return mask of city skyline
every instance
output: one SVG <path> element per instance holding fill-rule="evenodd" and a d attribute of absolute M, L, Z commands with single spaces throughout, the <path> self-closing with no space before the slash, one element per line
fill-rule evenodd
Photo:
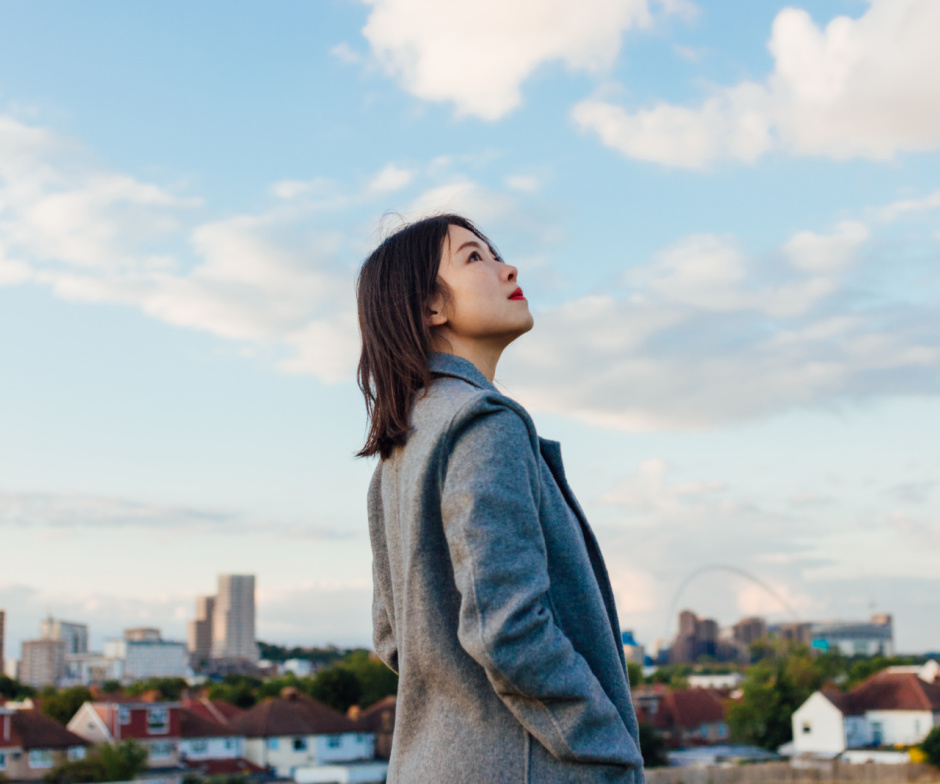
<path fill-rule="evenodd" d="M 568 479 L 591 522 L 608 565 L 622 626 L 646 643 L 675 633 L 674 600 L 724 624 L 754 614 L 776 622 L 798 617 L 863 619 L 890 611 L 898 652 L 939 649 L 940 451 L 940 353 L 937 213 L 940 205 L 940 52 L 929 32 L 940 26 L 940 6 L 932 0 L 809 0 L 732 4 L 709 0 L 557 0 L 550 15 L 537 0 L 480 0 L 468 16 L 455 4 L 391 0 L 257 3 L 125 4 L 118 9 L 51 1 L 5 7 L 0 34 L 0 605 L 6 612 L 6 656 L 15 655 L 46 614 L 88 624 L 93 647 L 129 626 L 156 626 L 170 639 L 185 640 L 196 597 L 211 594 L 213 574 L 257 575 L 257 638 L 274 643 L 369 645 L 371 561 L 364 499 L 373 463 L 353 458 L 365 433 L 364 408 L 354 377 L 358 346 L 353 292 L 358 264 L 401 216 L 453 208 L 476 220 L 518 272 L 537 323 L 502 358 L 495 381 L 530 410 L 541 435 L 561 442 Z M 675 599 L 687 577 L 714 563 L 757 574 L 773 594 L 732 573 L 702 573 Z"/>

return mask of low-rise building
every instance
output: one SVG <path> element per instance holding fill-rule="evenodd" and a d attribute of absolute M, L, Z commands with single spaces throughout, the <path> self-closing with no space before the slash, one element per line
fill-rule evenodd
<path fill-rule="evenodd" d="M 129 637 L 106 640 L 104 651 L 105 658 L 112 660 L 112 677 L 126 683 L 153 677 L 177 677 L 184 678 L 192 674 L 189 665 L 189 655 L 185 643 L 165 640 L 159 637 L 136 635 Z M 134 632 L 139 630 L 128 630 Z"/>
<path fill-rule="evenodd" d="M 877 673 L 846 693 L 833 690 L 816 691 L 794 712 L 792 719 L 794 751 L 799 754 L 840 754 L 849 748 L 907 746 L 920 743 L 934 726 L 940 725 L 940 685 L 927 682 L 914 673 L 884 671 Z"/>
<path fill-rule="evenodd" d="M 188 768 L 205 776 L 226 775 L 237 775 L 258 776 L 264 773 L 264 768 L 250 762 L 244 757 L 245 747 L 245 736 L 236 733 L 232 728 L 184 707 L 180 710 L 180 734 L 179 747 L 181 763 Z"/>
<path fill-rule="evenodd" d="M 265 699 L 233 721 L 230 725 L 246 737 L 246 756 L 251 762 L 284 778 L 293 778 L 297 770 L 320 766 L 373 759 L 375 749 L 375 736 L 347 717 L 292 688 L 285 688 L 280 697 Z"/>
<path fill-rule="evenodd" d="M 390 759 L 395 720 L 397 700 L 395 696 L 388 696 L 361 711 L 355 718 L 361 727 L 375 735 L 375 757 L 386 760 Z"/>
<path fill-rule="evenodd" d="M 92 743 L 112 743 L 132 739 L 143 745 L 148 751 L 148 768 L 177 767 L 180 760 L 180 703 L 167 701 L 159 702 L 146 702 L 137 698 L 109 697 L 106 699 L 84 703 L 69 722 L 68 729 Z"/>
<path fill-rule="evenodd" d="M 41 780 L 48 771 L 61 763 L 84 758 L 88 744 L 86 740 L 63 727 L 54 720 L 37 710 L 14 710 L 0 707 L 0 775 L 12 781 L 26 781 Z"/>
<path fill-rule="evenodd" d="M 729 734 L 725 716 L 724 702 L 719 694 L 709 689 L 668 689 L 664 695 L 652 724 L 661 731 L 669 747 L 673 749 L 727 743 Z"/>

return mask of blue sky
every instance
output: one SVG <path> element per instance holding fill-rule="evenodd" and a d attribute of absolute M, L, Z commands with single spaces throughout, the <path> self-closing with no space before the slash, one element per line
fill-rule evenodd
<path fill-rule="evenodd" d="M 685 576 L 704 566 L 724 563 L 760 576 L 805 619 L 864 618 L 873 610 L 894 613 L 899 649 L 940 650 L 940 445 L 940 329 L 937 321 L 940 190 L 940 8 L 930 0 L 822 0 L 795 5 L 678 0 L 484 0 L 468 4 L 408 0 L 80 4 L 38 1 L 3 5 L 0 23 L 0 607 L 7 611 L 9 658 L 47 612 L 90 624 L 94 644 L 130 625 L 150 623 L 181 639 L 198 594 L 212 592 L 218 572 L 253 572 L 259 579 L 259 637 L 274 642 L 362 644 L 369 641 L 370 558 L 363 501 L 372 464 L 352 458 L 364 433 L 364 411 L 352 375 L 358 353 L 352 288 L 358 263 L 399 218 L 453 208 L 474 218 L 516 266 L 536 317 L 536 328 L 505 353 L 497 380 L 532 411 L 542 435 L 562 440 L 570 480 L 589 513 L 608 560 L 623 625 L 649 644 L 675 627 L 665 613 L 674 601 L 727 624 L 753 612 L 784 620 L 788 612 L 754 584 L 727 574 L 705 575 L 675 596 Z"/>

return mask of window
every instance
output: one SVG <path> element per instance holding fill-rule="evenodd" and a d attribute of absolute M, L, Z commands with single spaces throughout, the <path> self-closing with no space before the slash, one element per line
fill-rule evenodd
<path fill-rule="evenodd" d="M 883 741 L 883 724 L 880 722 L 872 722 L 871 726 L 872 740 L 872 745 L 880 746 Z"/>
<path fill-rule="evenodd" d="M 81 760 L 85 758 L 86 750 L 84 746 L 77 746 L 68 748 L 67 757 L 69 761 Z"/>
<path fill-rule="evenodd" d="M 203 739 L 192 740 L 192 751 L 195 753 L 202 753 L 206 752 L 207 748 L 207 741 Z"/>
<path fill-rule="evenodd" d="M 327 737 L 327 746 L 330 748 L 338 748 L 342 745 L 342 740 L 341 736 L 336 735 L 332 735 Z"/>
<path fill-rule="evenodd" d="M 153 759 L 164 759 L 172 756 L 174 749 L 172 743 L 167 741 L 161 741 L 150 744 L 150 757 Z"/>
<path fill-rule="evenodd" d="M 123 706 L 118 709 L 119 724 L 126 725 L 130 723 L 131 719 L 131 712 L 129 708 Z"/>
<path fill-rule="evenodd" d="M 269 750 L 277 750 L 279 745 L 279 739 L 275 737 L 267 739 L 267 745 Z"/>
<path fill-rule="evenodd" d="M 806 721 L 802 722 L 802 734 L 809 734 L 812 732 L 811 723 Z"/>
<path fill-rule="evenodd" d="M 293 751 L 306 751 L 308 747 L 307 739 L 304 737 L 295 737 L 293 740 Z"/>
<path fill-rule="evenodd" d="M 728 737 L 729 733 L 727 724 L 721 723 L 718 728 L 718 735 L 720 739 L 725 739 Z"/>
<path fill-rule="evenodd" d="M 4 770 L 6 767 L 6 752 L 0 751 L 0 770 Z"/>
<path fill-rule="evenodd" d="M 35 749 L 28 752 L 29 767 L 33 769 L 50 768 L 53 766 L 53 755 L 51 750 L 45 749 Z"/>
<path fill-rule="evenodd" d="M 155 734 L 164 734 L 169 731 L 168 712 L 166 708 L 149 708 L 147 714 L 147 723 L 148 733 Z"/>
<path fill-rule="evenodd" d="M 224 745 L 226 750 L 228 750 L 232 749 L 233 742 L 233 738 L 228 737 L 224 739 Z"/>

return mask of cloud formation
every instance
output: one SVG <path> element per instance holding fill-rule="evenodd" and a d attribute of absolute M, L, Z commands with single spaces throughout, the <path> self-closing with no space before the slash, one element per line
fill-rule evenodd
<path fill-rule="evenodd" d="M 380 63 L 407 91 L 424 100 L 453 102 L 458 113 L 495 121 L 521 104 L 521 85 L 541 65 L 558 60 L 573 71 L 599 72 L 612 66 L 619 52 L 623 34 L 630 29 L 650 27 L 654 18 L 648 0 L 479 0 L 473 3 L 443 3 L 432 0 L 364 0 L 373 8 L 362 32 Z M 660 0 L 656 5 L 666 14 L 693 15 L 695 6 L 685 0 Z"/>
<path fill-rule="evenodd" d="M 940 6 L 932 0 L 872 0 L 859 19 L 838 16 L 821 29 L 804 9 L 786 8 L 775 17 L 768 46 L 775 69 L 763 82 L 747 81 L 714 90 L 698 107 L 661 103 L 634 112 L 595 97 L 582 101 L 571 111 L 575 124 L 597 134 L 603 143 L 627 157 L 698 170 L 723 159 L 751 163 L 775 149 L 796 156 L 822 156 L 834 159 L 864 158 L 885 161 L 899 153 L 934 150 L 940 147 L 940 50 L 936 45 L 936 30 L 940 28 Z"/>

